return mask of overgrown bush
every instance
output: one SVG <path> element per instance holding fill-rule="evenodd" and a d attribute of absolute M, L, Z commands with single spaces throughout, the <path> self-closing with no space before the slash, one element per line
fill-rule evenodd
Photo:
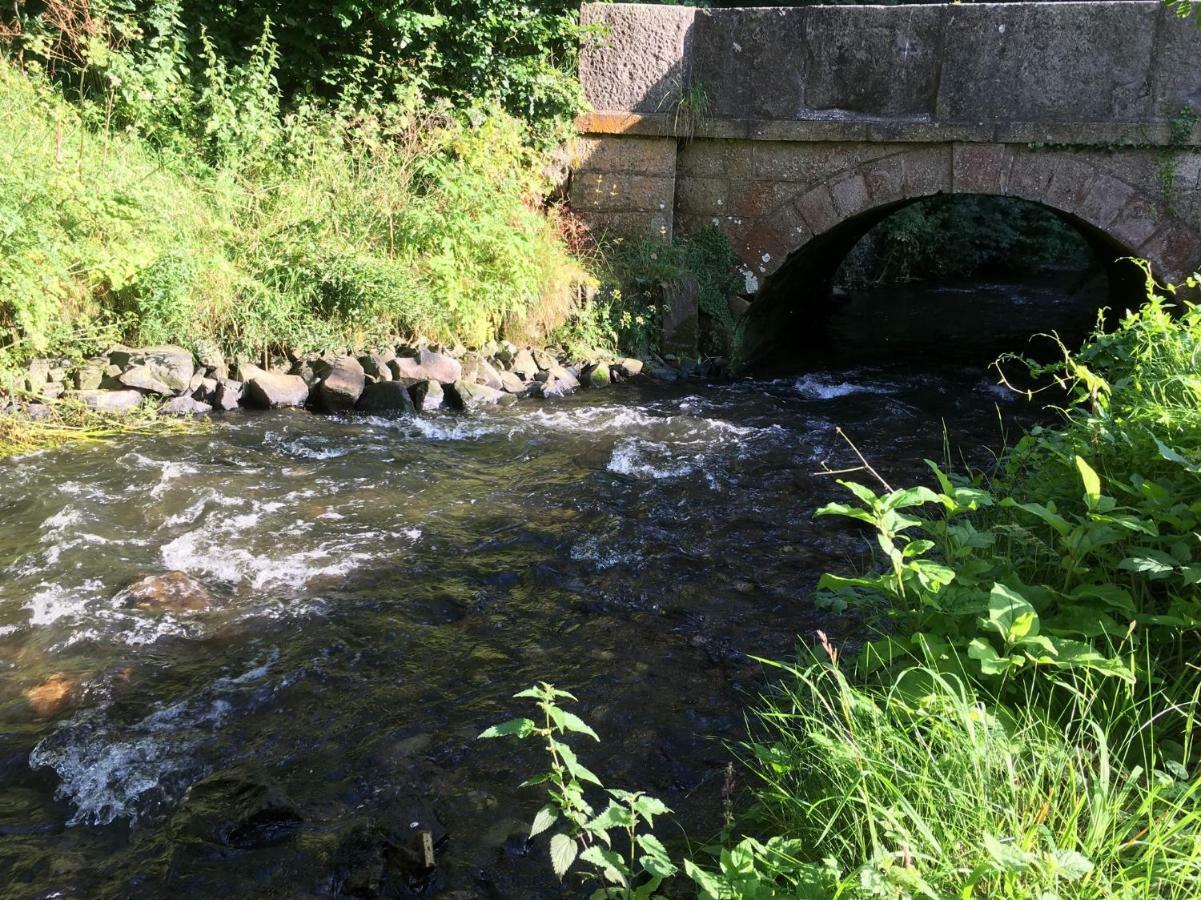
<path fill-rule="evenodd" d="M 545 332 L 565 318 L 584 273 L 560 241 L 554 218 L 541 210 L 542 162 L 522 123 L 495 107 L 464 118 L 413 93 L 370 112 L 305 104 L 283 116 L 274 75 L 279 56 L 269 33 L 263 33 L 245 66 L 232 66 L 213 51 L 193 102 L 145 117 L 148 129 L 117 129 L 104 123 L 123 90 L 132 96 L 125 115 L 141 118 L 136 101 L 161 106 L 173 88 L 170 76 L 157 83 L 105 39 L 103 72 L 114 88 L 99 99 L 65 100 L 39 65 L 0 65 L 0 94 L 6 113 L 0 141 L 0 326 L 8 336 L 1 351 L 8 365 L 34 354 L 87 353 L 115 340 L 184 343 L 215 337 L 232 350 L 256 355 L 274 347 L 317 349 L 411 332 L 478 343 L 503 333 L 517 338 Z M 79 77 L 96 73 L 85 59 Z M 145 132 L 171 136 L 151 142 Z"/>

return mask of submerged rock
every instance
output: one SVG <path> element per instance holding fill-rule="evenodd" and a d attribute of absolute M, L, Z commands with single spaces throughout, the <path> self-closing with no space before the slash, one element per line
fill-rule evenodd
<path fill-rule="evenodd" d="M 38 717 L 47 718 L 56 714 L 69 702 L 71 695 L 79 685 L 79 679 L 59 673 L 51 676 L 39 685 L 24 691 L 24 696 Z"/>
<path fill-rule="evenodd" d="M 122 595 L 128 605 L 147 610 L 172 613 L 188 613 L 203 612 L 213 608 L 218 602 L 215 596 L 200 582 L 183 572 L 173 571 L 162 574 L 147 576 L 126 589 Z"/>
<path fill-rule="evenodd" d="M 585 384 L 590 387 L 601 387 L 606 386 L 612 383 L 612 378 L 609 367 L 606 363 L 602 362 L 586 367 L 583 372 L 582 379 Z"/>
<path fill-rule="evenodd" d="M 250 405 L 260 408 L 279 408 L 304 406 L 309 394 L 309 388 L 299 376 L 259 371 L 246 381 L 245 396 Z"/>
<path fill-rule="evenodd" d="M 248 766 L 228 769 L 210 776 L 191 786 L 185 795 L 181 808 L 172 819 L 172 831 L 181 844 L 195 846 L 195 841 L 241 850 L 251 850 L 274 846 L 289 840 L 303 824 L 303 817 L 279 788 L 254 769 Z"/>

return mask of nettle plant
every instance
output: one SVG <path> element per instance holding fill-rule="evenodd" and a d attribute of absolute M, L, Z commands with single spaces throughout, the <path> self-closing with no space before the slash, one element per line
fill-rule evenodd
<path fill-rule="evenodd" d="M 941 488 L 886 489 L 880 494 L 859 483 L 839 481 L 860 503 L 828 503 L 816 515 L 848 517 L 871 526 L 888 565 L 881 573 L 850 577 L 825 573 L 819 583 L 820 602 L 835 608 L 882 601 L 887 615 L 904 618 L 915 633 L 912 639 L 929 659 L 957 670 L 963 657 L 975 661 L 982 675 L 1007 677 L 1031 668 L 1082 669 L 1132 682 L 1132 665 L 1114 653 L 1102 653 L 1089 641 L 1100 638 L 1114 646 L 1128 635 L 1137 613 L 1130 592 L 1100 576 L 1094 558 L 1133 536 L 1154 533 L 1154 524 L 1102 494 L 1099 476 L 1083 458 L 1073 460 L 1084 487 L 1082 508 L 1060 511 L 1055 504 L 998 500 L 977 484 L 958 482 L 927 460 Z M 868 646 L 865 657 L 869 670 L 911 657 L 898 638 L 886 637 Z M 1057 559 L 1056 567 L 1030 566 L 1039 583 L 1023 583 L 1019 557 L 1035 548 L 1042 560 Z M 1005 514 L 984 520 L 979 514 L 990 507 Z M 936 513 L 922 518 L 914 512 L 932 506 Z"/>
<path fill-rule="evenodd" d="M 551 768 L 524 782 L 522 786 L 545 785 L 549 802 L 537 813 L 531 828 L 531 839 L 558 826 L 549 843 L 551 863 L 557 876 L 562 880 L 577 861 L 589 867 L 591 876 L 604 885 L 591 895 L 596 900 L 603 898 L 627 898 L 639 900 L 656 897 L 660 885 L 678 872 L 661 841 L 648 831 L 654 826 L 654 818 L 671 812 L 663 802 L 644 793 L 605 788 L 598 776 L 581 764 L 575 752 L 566 740 L 569 734 L 583 735 L 599 742 L 598 734 L 581 719 L 559 705 L 562 700 L 576 701 L 574 695 L 543 682 L 514 696 L 534 700 L 541 713 L 541 723 L 528 718 L 517 718 L 485 730 L 479 738 L 511 737 L 543 741 Z M 599 814 L 585 795 L 589 784 L 607 796 L 607 803 Z"/>

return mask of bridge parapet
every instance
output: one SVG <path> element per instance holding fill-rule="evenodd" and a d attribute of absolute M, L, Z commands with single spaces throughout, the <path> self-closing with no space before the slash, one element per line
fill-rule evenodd
<path fill-rule="evenodd" d="M 883 7 L 822 6 L 712 10 L 640 4 L 585 4 L 582 18 L 608 34 L 581 55 L 581 80 L 594 112 L 583 117 L 572 205 L 597 226 L 653 232 L 663 238 L 716 223 L 731 236 L 753 289 L 810 242 L 855 217 L 934 193 L 990 193 L 1036 200 L 1108 235 L 1127 252 L 1146 254 L 1165 278 L 1178 278 L 1201 260 L 1201 130 L 1201 32 L 1157 1 L 1121 0 L 1114 2 L 1011 3 Z"/>

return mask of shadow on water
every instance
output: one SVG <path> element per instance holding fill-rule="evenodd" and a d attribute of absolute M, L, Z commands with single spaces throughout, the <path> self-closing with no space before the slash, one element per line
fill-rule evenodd
<path fill-rule="evenodd" d="M 1028 301 L 1044 313 L 1063 292 L 1013 285 L 935 292 L 910 289 L 850 298 L 838 337 L 842 361 L 814 358 L 808 370 L 714 386 L 634 384 L 467 418 L 325 419 L 286 413 L 230 416 L 205 436 L 133 439 L 119 446 L 79 448 L 2 464 L 7 487 L 0 498 L 0 645 L 6 677 L 0 689 L 0 864 L 13 897 L 559 896 L 541 845 L 529 848 L 524 837 L 540 798 L 516 787 L 539 763 L 533 749 L 474 739 L 483 728 L 521 711 L 512 693 L 542 678 L 571 689 L 604 741 L 585 750 L 585 762 L 611 784 L 652 790 L 669 804 L 690 834 L 704 837 L 720 828 L 724 742 L 742 736 L 744 705 L 763 688 L 763 674 L 747 655 L 787 657 L 799 636 L 821 627 L 836 637 L 855 634 L 856 622 L 818 611 L 806 600 L 820 572 L 867 552 L 862 536 L 811 516 L 837 489 L 816 471 L 855 461 L 833 430 L 841 425 L 891 480 L 920 478 L 925 457 L 942 457 L 943 422 L 966 457 L 985 465 L 1009 428 L 1043 414 L 999 389 L 976 356 L 920 350 L 898 365 L 872 366 L 865 348 L 910 349 L 906 322 L 947 347 L 1010 338 L 1002 329 Z M 137 577 L 179 569 L 203 581 L 218 599 L 213 610 L 193 615 L 154 614 L 123 605 L 120 591 Z M 421 830 L 433 832 L 439 863 L 431 876 L 412 865 L 410 843 Z"/>

